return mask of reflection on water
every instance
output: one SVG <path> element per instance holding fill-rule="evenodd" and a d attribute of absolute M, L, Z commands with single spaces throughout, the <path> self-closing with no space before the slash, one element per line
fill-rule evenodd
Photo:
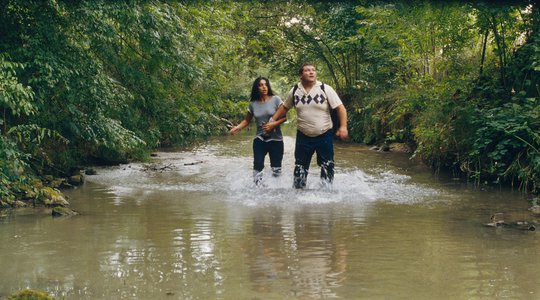
<path fill-rule="evenodd" d="M 74 209 L 80 211 L 82 216 L 52 219 L 47 208 L 36 214 L 26 210 L 1 214 L 0 219 L 0 266 L 0 300 L 14 291 L 29 288 L 41 289 L 60 299 L 441 299 L 536 299 L 540 297 L 537 253 L 540 241 L 536 232 L 487 228 L 482 226 L 494 212 L 508 212 L 515 218 L 530 218 L 523 195 L 499 189 L 483 191 L 453 182 L 438 180 L 425 168 L 398 154 L 376 153 L 357 145 L 339 143 L 336 147 L 336 182 L 332 188 L 322 186 L 318 179 L 319 169 L 313 164 L 308 179 L 308 190 L 292 190 L 292 175 L 294 138 L 287 136 L 283 176 L 275 179 L 266 172 L 264 188 L 253 186 L 251 178 L 251 138 L 245 135 L 218 139 L 192 149 L 160 152 L 151 164 L 135 164 L 99 169 L 97 176 L 89 176 L 84 186 L 68 192 Z"/>

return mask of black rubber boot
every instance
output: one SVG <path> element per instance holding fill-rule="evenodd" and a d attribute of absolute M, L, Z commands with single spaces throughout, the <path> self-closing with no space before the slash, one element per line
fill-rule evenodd
<path fill-rule="evenodd" d="M 296 165 L 294 171 L 294 188 L 298 189 L 302 189 L 306 187 L 307 177 L 308 173 L 308 169 L 305 168 L 301 165 Z"/>
<path fill-rule="evenodd" d="M 321 165 L 321 174 L 320 176 L 322 180 L 328 183 L 332 183 L 334 179 L 334 165 L 333 161 L 328 161 L 322 164 Z"/>

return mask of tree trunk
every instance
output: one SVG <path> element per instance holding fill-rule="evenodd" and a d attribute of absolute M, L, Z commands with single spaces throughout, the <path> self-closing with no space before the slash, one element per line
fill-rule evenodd
<path fill-rule="evenodd" d="M 490 23 L 491 24 L 497 46 L 498 51 L 497 55 L 499 60 L 500 68 L 499 66 L 501 83 L 504 87 L 505 85 L 505 79 L 504 81 L 505 72 L 504 70 L 505 68 L 503 56 L 504 47 L 502 44 L 501 37 L 498 30 L 496 21 L 494 16 L 493 15 L 493 19 L 489 19 Z"/>
<path fill-rule="evenodd" d="M 502 70 L 501 75 L 503 82 L 503 86 L 507 86 L 506 69 L 507 64 L 508 66 L 507 50 L 505 40 L 505 31 L 504 24 L 501 20 L 500 27 L 501 25 L 501 32 L 500 34 L 501 38 L 501 42 L 503 51 L 502 56 L 503 66 Z"/>
<path fill-rule="evenodd" d="M 481 61 L 480 65 L 479 76 L 482 76 L 483 72 L 483 67 L 484 67 L 486 51 L 488 39 L 489 33 L 489 28 L 486 28 L 484 36 L 482 50 Z"/>
<path fill-rule="evenodd" d="M 430 28 L 430 32 L 431 38 L 430 36 L 432 58 L 431 67 L 431 69 L 432 75 L 435 80 L 437 80 L 437 75 L 438 77 L 436 64 L 437 60 L 437 53 L 436 42 L 434 26 L 435 25 L 431 24 Z"/>

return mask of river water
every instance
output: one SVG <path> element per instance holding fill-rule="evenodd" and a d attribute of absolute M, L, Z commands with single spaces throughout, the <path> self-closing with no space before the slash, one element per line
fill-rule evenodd
<path fill-rule="evenodd" d="M 438 299 L 540 299 L 540 261 L 538 255 L 540 236 L 536 231 L 485 227 L 494 213 L 503 213 L 505 220 L 533 220 L 527 210 L 529 204 L 524 194 L 498 187 L 477 188 L 469 184 L 433 175 L 429 169 L 409 159 L 409 154 L 375 152 L 362 145 L 338 143 L 336 147 L 336 177 L 333 187 L 322 186 L 318 179 L 319 169 L 313 164 L 306 190 L 292 190 L 294 137 L 286 136 L 283 177 L 273 178 L 266 173 L 263 187 L 254 187 L 251 177 L 251 131 L 232 137 L 219 137 L 188 149 L 175 149 L 159 152 L 153 161 L 98 169 L 98 175 L 87 176 L 84 186 L 66 191 L 73 209 L 82 215 L 66 218 L 52 218 L 48 209 L 23 209 L 12 212 L 2 212 L 0 219 L 0 300 L 18 290 L 29 288 L 42 290 L 59 299 Z"/>

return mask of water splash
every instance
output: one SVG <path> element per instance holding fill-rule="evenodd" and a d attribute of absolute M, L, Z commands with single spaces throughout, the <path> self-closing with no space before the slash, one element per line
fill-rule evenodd
<path fill-rule="evenodd" d="M 98 169 L 98 175 L 88 177 L 89 181 L 109 186 L 123 196 L 143 197 L 152 191 L 169 192 L 198 192 L 214 194 L 217 200 L 244 204 L 249 206 L 291 204 L 320 204 L 340 202 L 361 204 L 377 201 L 387 201 L 399 203 L 415 203 L 435 198 L 440 195 L 440 191 L 414 183 L 409 176 L 396 173 L 390 170 L 362 170 L 358 168 L 336 168 L 334 183 L 330 185 L 319 179 L 320 168 L 314 164 L 310 168 L 306 189 L 293 189 L 293 159 L 290 154 L 283 161 L 282 175 L 278 177 L 272 176 L 272 170 L 267 166 L 263 171 L 261 185 L 255 186 L 251 168 L 252 158 L 245 156 L 220 155 L 220 144 L 203 147 L 192 151 L 170 152 L 160 152 L 152 163 L 153 168 L 149 168 L 149 164 L 136 163 L 117 167 Z"/>

